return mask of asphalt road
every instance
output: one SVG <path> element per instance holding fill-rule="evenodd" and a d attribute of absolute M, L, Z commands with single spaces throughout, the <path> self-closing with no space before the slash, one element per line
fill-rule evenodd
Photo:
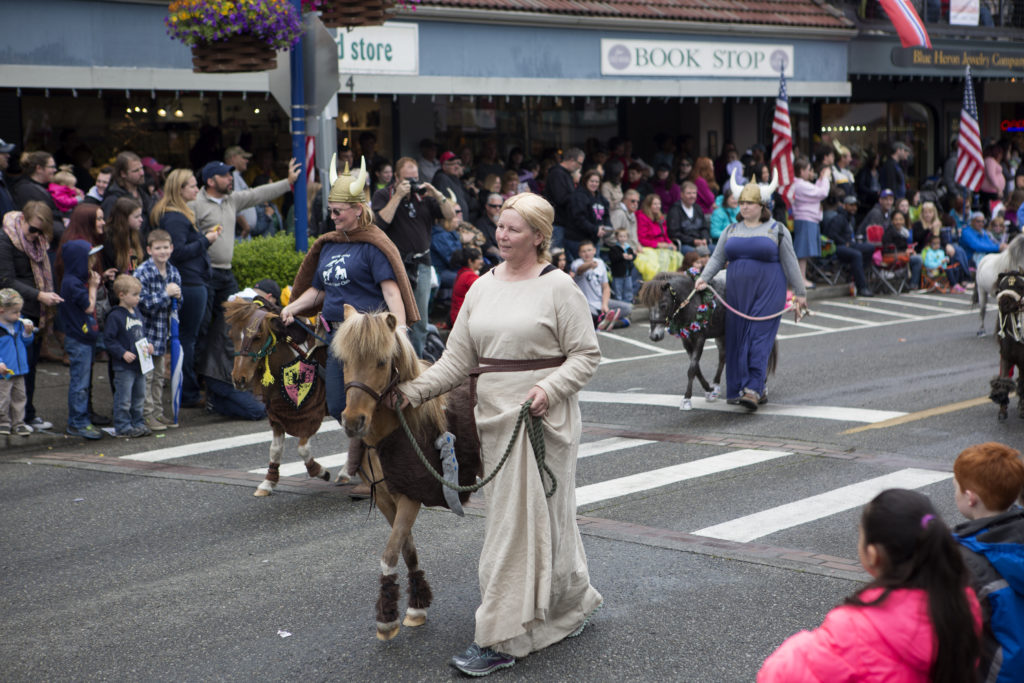
<path fill-rule="evenodd" d="M 584 441 L 576 482 L 581 526 L 594 584 L 606 598 L 605 607 L 582 637 L 521 659 L 501 680 L 597 680 L 750 681 L 767 655 L 791 633 L 818 625 L 826 612 L 866 579 L 856 564 L 856 527 L 861 501 L 885 485 L 912 485 L 931 496 L 948 521 L 959 521 L 952 498 L 951 462 L 964 446 L 986 440 L 1024 444 L 1024 419 L 997 423 L 995 406 L 984 399 L 998 359 L 994 340 L 974 337 L 977 321 L 963 296 L 811 302 L 817 314 L 800 326 L 783 324 L 779 372 L 770 381 L 770 403 L 754 414 L 694 395 L 694 411 L 679 411 L 686 359 L 677 340 L 650 343 L 644 321 L 600 337 L 605 361 L 583 395 Z M 345 487 L 290 476 L 265 500 L 251 496 L 267 458 L 266 424 L 233 422 L 189 410 L 182 427 L 161 438 L 94 442 L 37 436 L 13 442 L 0 454 L 4 590 L 0 599 L 0 655 L 6 680 L 446 680 L 456 677 L 446 660 L 470 642 L 478 596 L 475 571 L 483 530 L 482 507 L 471 508 L 463 520 L 441 510 L 424 510 L 416 524 L 417 546 L 435 596 L 427 624 L 381 644 L 374 636 L 373 609 L 386 523 L 365 501 L 350 501 Z M 61 366 L 44 365 L 40 411 L 62 422 Z M 314 453 L 321 458 L 345 452 L 345 438 L 335 429 L 314 438 Z M 716 353 L 709 348 L 702 365 L 710 374 Z M 296 461 L 292 439 L 284 462 Z"/>

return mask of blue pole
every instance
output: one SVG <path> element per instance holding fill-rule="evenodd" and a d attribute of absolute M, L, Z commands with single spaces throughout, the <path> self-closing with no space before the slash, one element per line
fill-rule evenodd
<path fill-rule="evenodd" d="M 296 251 L 306 252 L 308 248 L 307 185 L 307 178 L 305 166 L 306 110 L 304 99 L 304 84 L 303 43 L 306 38 L 302 37 L 291 50 L 290 72 L 291 80 L 291 95 L 292 105 L 291 109 L 292 131 L 292 156 L 300 163 L 301 172 L 293 191 L 294 199 L 295 233 Z M 292 0 L 293 5 L 301 17 L 302 14 L 301 0 Z"/>

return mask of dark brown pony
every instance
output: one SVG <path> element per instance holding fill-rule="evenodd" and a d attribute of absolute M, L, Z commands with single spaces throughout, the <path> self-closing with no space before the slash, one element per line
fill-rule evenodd
<path fill-rule="evenodd" d="M 999 405 L 998 419 L 1002 421 L 1007 419 L 1009 393 L 1016 387 L 1019 417 L 1024 418 L 1024 271 L 1000 273 L 995 287 L 998 315 L 998 325 L 996 335 L 1000 352 L 1000 364 L 999 375 L 991 381 L 990 399 Z M 1017 378 L 1016 384 L 1010 375 L 1016 366 Z"/>
<path fill-rule="evenodd" d="M 373 485 L 373 500 L 392 528 L 381 561 L 380 591 L 376 610 L 377 638 L 390 641 L 399 631 L 397 566 L 400 552 L 407 566 L 409 583 L 409 603 L 403 624 L 412 627 L 424 624 L 433 595 L 420 567 L 411 531 L 421 505 L 446 506 L 441 484 L 431 477 L 415 454 L 394 410 L 386 406 L 384 400 L 389 390 L 400 382 L 415 379 L 426 364 L 418 359 L 404 332 L 398 330 L 396 317 L 390 313 L 361 314 L 346 304 L 344 321 L 331 341 L 331 352 L 344 363 L 346 407 L 342 415 L 342 424 L 349 438 L 361 438 L 364 448 L 359 475 Z M 422 451 L 435 471 L 441 472 L 440 455 L 434 441 L 447 430 L 455 435 L 455 449 L 459 467 L 459 483 L 465 486 L 473 483 L 481 470 L 480 449 L 467 382 L 447 394 L 429 400 L 418 407 L 404 409 L 403 414 Z M 466 502 L 468 493 L 462 493 L 459 500 Z"/>
<path fill-rule="evenodd" d="M 279 470 L 286 434 L 299 438 L 298 453 L 304 462 L 309 476 L 329 481 L 329 472 L 311 457 L 310 439 L 319 430 L 326 412 L 326 392 L 323 378 L 317 376 L 297 407 L 287 396 L 282 369 L 294 363 L 300 356 L 308 359 L 310 365 L 323 365 L 326 358 L 326 346 L 315 346 L 315 338 L 297 325 L 284 326 L 273 306 L 258 298 L 252 301 L 238 300 L 223 303 L 225 318 L 235 349 L 232 378 L 235 389 L 242 390 L 251 387 L 261 395 L 273 433 L 269 454 L 270 458 L 267 475 L 253 495 L 261 497 L 270 495 L 279 480 Z"/>

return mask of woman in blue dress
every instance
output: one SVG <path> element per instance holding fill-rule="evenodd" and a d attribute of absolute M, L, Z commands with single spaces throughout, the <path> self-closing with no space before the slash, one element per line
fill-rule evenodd
<path fill-rule="evenodd" d="M 793 306 L 803 306 L 806 301 L 806 292 L 790 234 L 786 227 L 771 218 L 767 205 L 778 184 L 777 172 L 770 185 L 763 187 L 751 181 L 739 190 L 737 182 L 730 183 L 738 196 L 741 219 L 724 230 L 708 263 L 696 283 L 696 290 L 703 290 L 718 271 L 729 262 L 726 299 L 732 308 L 752 317 L 770 316 L 782 310 L 786 304 L 787 282 L 793 293 Z M 741 405 L 749 411 L 756 411 L 758 404 L 766 401 L 765 384 L 769 359 L 780 323 L 780 317 L 759 321 L 749 320 L 729 311 L 726 315 L 726 352 L 727 402 Z"/>

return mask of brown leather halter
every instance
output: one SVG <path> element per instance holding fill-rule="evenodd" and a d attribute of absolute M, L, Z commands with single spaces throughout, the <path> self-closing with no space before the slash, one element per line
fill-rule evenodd
<path fill-rule="evenodd" d="M 349 388 L 356 388 L 362 390 L 374 399 L 377 404 L 380 404 L 384 399 L 399 382 L 399 377 L 397 368 L 392 364 L 392 377 L 381 393 L 377 393 L 373 388 L 361 382 L 353 381 L 344 383 L 343 391 L 347 394 Z"/>

